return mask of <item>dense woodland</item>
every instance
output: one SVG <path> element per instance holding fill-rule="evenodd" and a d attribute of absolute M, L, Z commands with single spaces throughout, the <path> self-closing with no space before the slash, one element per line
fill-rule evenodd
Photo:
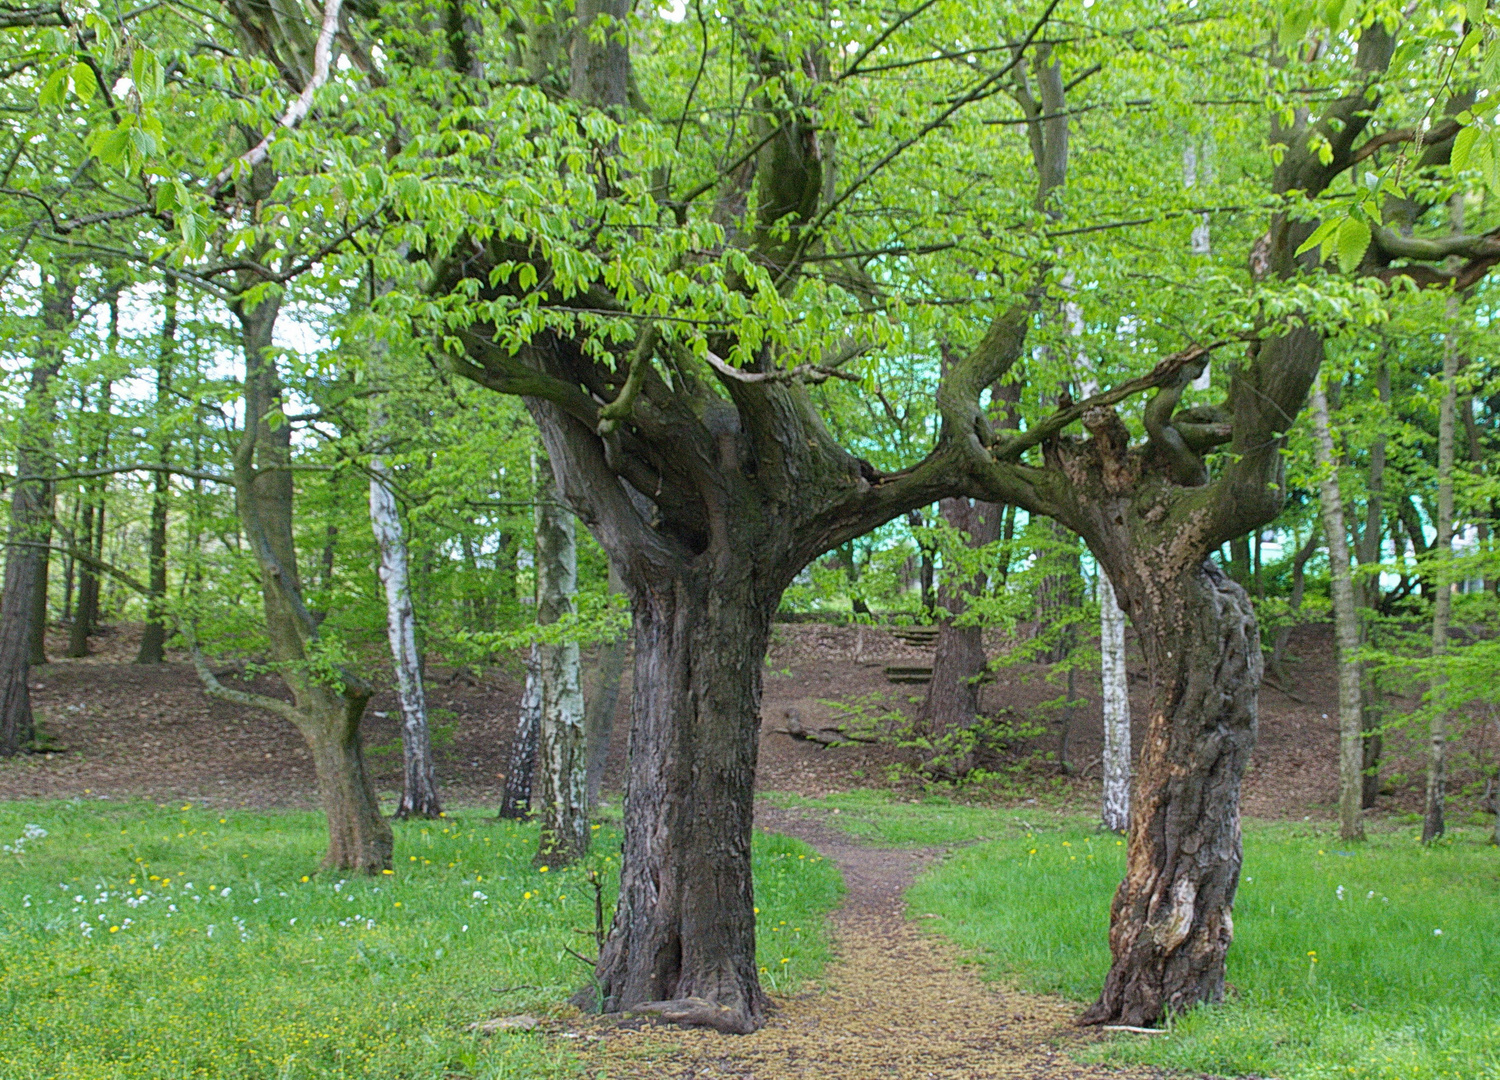
<path fill-rule="evenodd" d="M 1482 2 L 1123 2 L 828 4 L 309 0 L 164 1 L 128 8 L 89 2 L 0 6 L 0 215 L 4 494 L 10 510 L 0 631 L 0 754 L 46 749 L 27 691 L 50 625 L 85 657 L 103 624 L 144 622 L 139 664 L 189 655 L 209 695 L 271 711 L 297 727 L 312 750 L 329 827 L 328 868 L 378 874 L 393 863 L 392 833 L 366 775 L 359 729 L 377 669 L 399 683 L 406 775 L 398 816 L 435 816 L 444 804 L 423 699 L 423 668 L 525 657 L 527 682 L 504 812 L 541 816 L 540 862 L 560 866 L 584 852 L 622 666 L 632 663 L 620 900 L 597 960 L 598 1004 L 744 1033 L 763 1023 L 749 839 L 762 668 L 777 615 L 937 627 L 927 698 L 901 732 L 844 732 L 919 746 L 929 783 L 982 787 L 986 746 L 1004 735 L 978 707 L 986 667 L 1016 659 L 1051 665 L 1065 708 L 1073 672 L 1103 670 L 1106 721 L 1104 824 L 1128 833 L 1129 869 L 1113 904 L 1111 969 L 1088 1020 L 1135 1026 L 1222 996 L 1240 862 L 1239 798 L 1263 678 L 1296 693 L 1292 627 L 1331 621 L 1340 647 L 1340 828 L 1352 842 L 1381 785 L 1384 741 L 1417 731 L 1428 742 L 1424 839 L 1440 838 L 1453 775 L 1494 790 L 1497 762 L 1456 756 L 1467 731 L 1496 721 L 1498 383 L 1487 272 L 1500 258 L 1497 16 Z M 1131 755 L 1124 660 L 1126 624 L 1151 686 L 1148 737 Z M 1420 708 L 1390 708 L 1389 692 L 1421 683 Z M 253 693 L 239 677 L 271 674 L 286 693 Z M 1003 659 L 985 653 L 987 627 L 1013 642 Z"/>

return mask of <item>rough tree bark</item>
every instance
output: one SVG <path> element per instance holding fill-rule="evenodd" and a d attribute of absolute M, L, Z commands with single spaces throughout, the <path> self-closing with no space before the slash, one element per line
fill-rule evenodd
<path fill-rule="evenodd" d="M 1126 832 L 1130 822 L 1131 753 L 1130 709 L 1126 660 L 1125 618 L 1108 575 L 1101 567 L 1098 573 L 1098 585 L 1101 614 L 1101 673 L 1103 708 L 1103 734 L 1102 775 L 1103 779 L 1102 822 L 1107 831 Z"/>
<path fill-rule="evenodd" d="M 538 648 L 541 700 L 537 760 L 539 784 L 540 830 L 536 865 L 566 866 L 586 854 L 589 838 L 584 730 L 584 707 L 579 644 L 566 641 L 541 643 Z M 538 485 L 535 518 L 535 559 L 537 578 L 537 625 L 548 627 L 574 613 L 577 582 L 575 515 L 558 503 L 549 468 L 544 467 Z"/>
<path fill-rule="evenodd" d="M 946 614 L 940 618 L 931 680 L 918 717 L 930 746 L 923 768 L 940 779 L 960 779 L 974 768 L 974 747 L 965 734 L 974 727 L 979 707 L 980 680 L 988 667 L 981 624 L 959 625 L 954 621 L 968 609 L 968 598 L 987 588 L 987 577 L 982 571 L 967 579 L 954 580 L 950 571 L 938 590 L 937 606 Z M 963 533 L 965 545 L 974 550 L 999 540 L 1006 507 L 962 498 L 941 499 L 940 512 L 946 524 Z"/>
<path fill-rule="evenodd" d="M 167 588 L 167 554 L 170 477 L 165 467 L 170 463 L 172 439 L 167 425 L 172 411 L 171 390 L 177 331 L 177 280 L 169 275 L 164 282 L 163 308 L 164 314 L 157 368 L 155 414 L 158 427 L 157 461 L 163 468 L 154 474 L 149 533 L 149 595 L 147 599 L 147 616 L 136 664 L 158 664 L 164 661 L 167 632 L 163 610 Z"/>
<path fill-rule="evenodd" d="M 584 717 L 587 803 L 591 810 L 598 803 L 614 730 L 624 666 L 630 649 L 629 636 L 623 636 L 600 644 L 586 700 Z M 612 593 L 623 594 L 625 588 L 612 565 L 609 571 L 609 586 Z"/>
<path fill-rule="evenodd" d="M 378 573 L 387 597 L 387 636 L 397 680 L 397 695 L 402 718 L 403 792 L 394 816 L 398 818 L 436 818 L 441 810 L 426 711 L 421 661 L 416 642 L 416 623 L 411 594 L 406 543 L 396 497 L 390 486 L 390 467 L 379 452 L 371 454 L 369 499 L 371 520 L 380 555 Z M 373 440 L 383 439 L 386 423 L 383 410 L 377 404 L 371 408 L 370 426 Z"/>
<path fill-rule="evenodd" d="M 1339 799 L 1341 840 L 1364 840 L 1361 815 L 1363 758 L 1362 673 L 1357 657 L 1360 643 L 1360 629 L 1355 597 L 1343 503 L 1330 424 L 1328 404 L 1320 378 L 1312 384 L 1310 398 L 1315 458 L 1321 474 L 1320 487 L 1321 512 L 1328 543 L 1331 583 L 1338 653 L 1339 687 Z"/>
<path fill-rule="evenodd" d="M 0 601 L 0 756 L 13 756 L 29 747 L 36 733 L 28 689 L 37 631 L 45 627 L 46 556 L 53 514 L 53 486 L 45 477 L 51 470 L 50 453 L 53 412 L 53 380 L 63 364 L 66 336 L 74 322 L 74 296 L 77 285 L 69 268 L 61 266 L 43 274 L 40 318 L 34 360 L 27 385 L 16 447 L 16 470 L 18 479 L 12 488 L 3 597 Z M 38 627 L 37 595 L 43 596 L 42 626 Z"/>
<path fill-rule="evenodd" d="M 1438 667 L 1447 652 L 1451 611 L 1451 566 L 1454 501 L 1453 473 L 1455 452 L 1456 384 L 1460 356 L 1455 333 L 1449 333 L 1444 353 L 1438 435 L 1438 475 L 1436 535 L 1431 551 L 1435 557 L 1432 575 L 1434 590 L 1431 655 L 1435 663 L 1430 692 L 1434 711 L 1430 722 L 1428 763 L 1422 841 L 1427 844 L 1445 833 L 1445 796 L 1448 730 L 1444 700 L 1445 680 Z M 1457 317 L 1458 301 L 1450 299 L 1450 319 Z"/>

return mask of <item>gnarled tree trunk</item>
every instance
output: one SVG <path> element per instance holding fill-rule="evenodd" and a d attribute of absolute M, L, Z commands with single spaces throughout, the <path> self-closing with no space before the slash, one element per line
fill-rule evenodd
<path fill-rule="evenodd" d="M 1239 787 L 1254 741 L 1262 655 L 1253 609 L 1245 590 L 1207 560 L 1166 581 L 1122 574 L 1129 583 L 1121 592 L 1147 658 L 1151 700 L 1146 739 L 1137 764 L 1137 792 L 1129 836 L 1128 870 L 1112 904 L 1110 944 L 1114 961 L 1099 1000 L 1084 1014 L 1083 1021 L 1143 1025 L 1200 1002 L 1221 1000 L 1224 988 L 1224 958 L 1233 936 L 1231 909 L 1241 867 Z"/>
<path fill-rule="evenodd" d="M 635 667 L 630 768 L 624 812 L 625 836 L 619 905 L 596 970 L 603 1011 L 650 1008 L 669 1019 L 705 1024 L 730 1032 L 749 1032 L 762 1024 L 766 1003 L 755 966 L 755 916 L 749 857 L 763 659 L 779 590 L 769 597 L 755 589 L 746 565 L 716 566 L 705 556 L 654 582 L 627 577 L 635 615 Z"/>

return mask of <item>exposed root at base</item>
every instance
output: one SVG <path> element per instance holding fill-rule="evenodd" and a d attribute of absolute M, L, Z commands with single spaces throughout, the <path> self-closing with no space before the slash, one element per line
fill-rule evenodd
<path fill-rule="evenodd" d="M 628 1012 L 639 1014 L 653 1014 L 668 1022 L 708 1027 L 724 1034 L 749 1034 L 759 1029 L 760 1022 L 745 1011 L 694 996 L 681 999 L 642 1003 L 631 1007 Z"/>

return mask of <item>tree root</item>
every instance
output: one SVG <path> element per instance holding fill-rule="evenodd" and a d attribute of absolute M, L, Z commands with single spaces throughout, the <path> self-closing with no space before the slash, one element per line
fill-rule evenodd
<path fill-rule="evenodd" d="M 706 1026 L 725 1034 L 750 1034 L 761 1026 L 744 1010 L 716 1003 L 700 997 L 693 996 L 681 999 L 641 1003 L 631 1007 L 627 1011 L 638 1014 L 654 1014 L 669 1022 L 697 1026 Z"/>

